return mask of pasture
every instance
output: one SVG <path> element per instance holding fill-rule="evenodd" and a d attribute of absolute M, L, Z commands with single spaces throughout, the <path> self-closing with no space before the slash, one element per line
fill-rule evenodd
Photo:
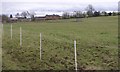
<path fill-rule="evenodd" d="M 4 32 L 3 30 L 2 47 L 2 57 L 3 70 L 73 70 L 75 69 L 74 58 L 74 40 L 78 41 L 77 42 L 77 57 L 78 69 L 81 70 L 81 69 L 86 70 L 109 70 L 114 69 L 115 71 L 118 67 L 118 17 L 116 16 L 110 16 L 106 17 L 102 17 L 84 18 L 79 22 L 75 22 L 75 19 L 54 20 L 45 21 L 33 22 L 21 22 L 13 23 L 12 22 L 13 28 L 13 37 L 11 41 L 10 29 L 10 25 L 11 23 L 5 24 L 3 26 Z M 39 34 L 42 33 L 42 60 L 40 60 L 40 53 L 39 46 L 40 48 L 39 41 Z M 20 47 L 19 41 L 20 41 L 19 37 L 20 33 L 20 27 L 22 27 L 22 47 Z"/>

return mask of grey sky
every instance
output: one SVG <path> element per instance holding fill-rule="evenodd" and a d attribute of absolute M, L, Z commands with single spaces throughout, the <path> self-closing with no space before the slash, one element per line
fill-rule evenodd
<path fill-rule="evenodd" d="M 96 10 L 109 11 L 116 11 L 118 8 L 118 1 L 120 0 L 2 0 L 2 12 L 4 13 L 8 13 L 6 14 L 11 13 L 21 12 L 26 10 L 31 11 L 73 11 L 78 10 L 82 11 L 86 9 L 84 8 L 86 8 L 88 4 L 92 4 Z"/>

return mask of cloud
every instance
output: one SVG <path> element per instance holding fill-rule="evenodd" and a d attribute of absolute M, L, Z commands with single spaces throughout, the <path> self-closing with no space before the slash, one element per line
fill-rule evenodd
<path fill-rule="evenodd" d="M 76 3 L 76 2 L 80 3 L 83 2 L 81 3 L 86 2 L 90 2 L 88 3 L 97 2 L 118 2 L 120 0 L 2 0 L 2 2 L 47 2 L 51 3 L 49 2 L 54 3 L 52 2 L 61 3 L 70 3 L 68 2 L 72 3 Z"/>
<path fill-rule="evenodd" d="M 117 0 L 111 0 L 103 2 L 103 0 L 86 0 L 88 1 L 84 0 L 48 0 L 50 1 L 46 0 L 39 0 L 37 3 L 37 0 L 31 0 L 27 2 L 25 2 L 22 0 L 20 0 L 24 2 L 16 2 L 19 0 L 15 1 L 17 0 L 4 0 L 2 3 L 2 9 L 3 13 L 9 13 L 13 14 L 11 13 L 21 12 L 26 10 L 31 11 L 29 10 L 34 11 L 68 11 L 81 10 L 81 11 L 86 9 L 84 8 L 86 8 L 88 4 L 92 4 L 95 9 L 98 10 L 117 10 L 118 6 L 117 4 Z M 15 2 L 10 2 L 10 1 L 14 1 Z M 32 1 L 34 2 L 29 2 Z M 26 1 L 28 0 L 24 0 Z"/>

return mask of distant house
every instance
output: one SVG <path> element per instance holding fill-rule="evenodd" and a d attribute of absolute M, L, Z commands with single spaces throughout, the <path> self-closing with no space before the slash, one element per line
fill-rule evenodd
<path fill-rule="evenodd" d="M 39 21 L 48 20 L 55 20 L 60 19 L 62 18 L 58 15 L 56 15 L 52 14 L 54 15 L 49 15 L 43 16 L 35 17 L 35 21 Z"/>
<path fill-rule="evenodd" d="M 47 20 L 46 19 L 45 15 L 44 17 L 35 17 L 35 21 Z"/>
<path fill-rule="evenodd" d="M 55 20 L 60 19 L 62 18 L 58 15 L 52 14 L 54 15 L 47 15 L 45 16 L 46 20 Z"/>
<path fill-rule="evenodd" d="M 18 20 L 18 18 L 9 18 L 9 22 L 17 22 Z"/>
<path fill-rule="evenodd" d="M 23 22 L 27 22 L 31 21 L 31 18 L 20 17 L 16 17 L 18 18 L 18 21 Z"/>

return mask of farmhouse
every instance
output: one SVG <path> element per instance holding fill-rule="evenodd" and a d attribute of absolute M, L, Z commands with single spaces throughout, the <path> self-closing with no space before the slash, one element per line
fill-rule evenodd
<path fill-rule="evenodd" d="M 48 20 L 55 20 L 60 19 L 62 18 L 58 15 L 52 14 L 54 15 L 49 15 L 43 16 L 35 17 L 35 21 Z"/>
<path fill-rule="evenodd" d="M 26 18 L 22 16 L 12 17 L 14 18 L 9 18 L 8 17 L 7 22 L 13 22 L 11 23 L 16 22 L 29 22 L 33 20 L 34 19 L 34 21 L 39 21 L 50 20 L 54 20 L 61 19 L 61 16 L 53 14 L 54 15 L 50 15 L 40 16 L 36 16 L 33 18 L 28 16 Z M 2 18 L 0 18 L 0 23 L 2 20 Z M 6 22 L 6 21 L 5 20 L 5 22 Z"/>
<path fill-rule="evenodd" d="M 60 19 L 62 18 L 58 15 L 52 14 L 54 15 L 47 15 L 45 16 L 46 20 L 55 20 Z"/>
<path fill-rule="evenodd" d="M 18 20 L 18 18 L 11 18 L 10 17 L 9 22 L 17 22 Z"/>
<path fill-rule="evenodd" d="M 26 21 L 24 22 L 27 22 L 31 21 L 31 18 L 27 18 L 21 17 L 17 17 L 18 19 L 18 21 L 22 22 Z"/>
<path fill-rule="evenodd" d="M 47 20 L 46 19 L 46 17 L 35 17 L 35 21 Z"/>

